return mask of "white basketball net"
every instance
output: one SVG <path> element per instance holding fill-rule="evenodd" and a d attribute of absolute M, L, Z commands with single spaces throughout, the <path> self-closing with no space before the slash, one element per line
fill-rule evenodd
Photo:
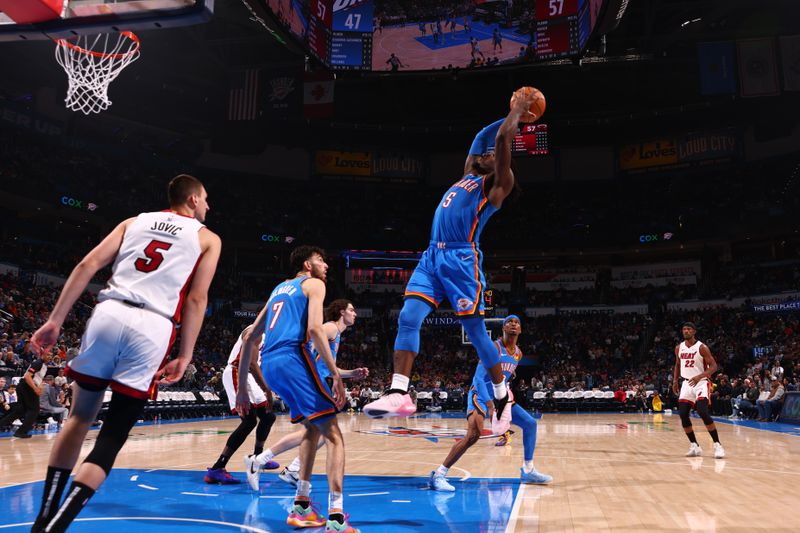
<path fill-rule="evenodd" d="M 140 43 L 137 35 L 127 31 L 116 33 L 108 33 L 87 36 L 83 35 L 73 38 L 56 40 L 56 48 L 55 55 L 58 62 L 67 74 L 69 83 L 65 101 L 66 107 L 74 111 L 80 111 L 87 115 L 105 110 L 111 105 L 107 92 L 109 85 L 120 73 L 124 68 L 140 56 Z"/>

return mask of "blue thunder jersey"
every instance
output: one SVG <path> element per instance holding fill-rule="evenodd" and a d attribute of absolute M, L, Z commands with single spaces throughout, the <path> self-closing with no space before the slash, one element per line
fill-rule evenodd
<path fill-rule="evenodd" d="M 267 302 L 267 311 L 265 327 L 265 336 L 261 352 L 262 364 L 270 354 L 280 350 L 293 349 L 299 353 L 301 345 L 307 342 L 308 312 L 308 299 L 302 290 L 301 286 L 304 281 L 311 278 L 304 276 L 285 281 L 278 285 L 271 294 Z"/>
<path fill-rule="evenodd" d="M 330 371 L 322 358 L 320 353 L 313 347 L 313 341 L 309 341 L 308 348 L 311 353 L 316 363 L 319 375 L 324 379 L 330 375 Z M 340 346 L 341 332 L 337 332 L 335 339 L 329 341 L 330 350 L 334 361 L 336 361 L 338 350 Z"/>
<path fill-rule="evenodd" d="M 431 241 L 452 243 L 477 243 L 481 232 L 488 220 L 497 210 L 488 200 L 486 188 L 485 177 L 471 175 L 467 175 L 450 187 L 443 197 L 436 210 L 433 221 L 431 235 Z"/>
<path fill-rule="evenodd" d="M 509 355 L 506 349 L 501 342 L 498 340 L 494 342 L 500 356 L 500 362 L 503 374 L 509 382 L 523 354 L 517 345 L 514 355 Z M 487 400 L 493 399 L 491 376 L 481 362 L 479 362 L 474 375 L 472 385 L 480 395 L 487 396 Z"/>

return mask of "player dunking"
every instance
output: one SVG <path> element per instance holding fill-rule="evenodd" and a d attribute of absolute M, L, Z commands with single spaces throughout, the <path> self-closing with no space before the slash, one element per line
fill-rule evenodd
<path fill-rule="evenodd" d="M 212 467 L 208 468 L 203 480 L 207 483 L 230 484 L 237 484 L 242 482 L 229 474 L 226 469 L 227 464 L 231 457 L 239 448 L 251 432 L 256 428 L 256 438 L 254 454 L 263 453 L 264 445 L 276 418 L 272 410 L 272 394 L 265 382 L 256 358 L 252 359 L 248 368 L 247 386 L 251 407 L 250 413 L 242 417 L 239 426 L 231 433 L 221 454 Z M 253 326 L 248 326 L 238 338 L 229 356 L 228 363 L 223 372 L 222 380 L 232 413 L 237 413 L 236 406 L 236 398 L 240 368 L 239 365 L 244 335 L 250 331 Z M 263 466 L 273 469 L 279 467 L 275 462 Z"/>
<path fill-rule="evenodd" d="M 463 454 L 479 440 L 488 408 L 487 405 L 491 400 L 490 388 L 491 382 L 485 368 L 479 363 L 476 368 L 467 402 L 467 415 L 468 427 L 466 437 L 454 443 L 444 462 L 431 474 L 428 485 L 431 490 L 452 492 L 456 490 L 446 479 L 447 473 Z M 533 458 L 536 442 L 537 422 L 531 415 L 517 404 L 513 404 L 511 423 L 523 428 L 524 461 L 521 471 L 521 482 L 542 484 L 552 481 L 551 476 L 537 472 L 533 465 Z M 505 376 L 509 381 L 523 355 L 517 344 L 521 329 L 520 319 L 515 315 L 510 315 L 503 321 L 503 336 L 494 343 L 500 356 L 500 363 Z"/>
<path fill-rule="evenodd" d="M 252 331 L 246 337 L 240 365 L 248 366 L 257 345 L 257 340 L 265 333 L 261 354 L 263 375 L 270 388 L 279 394 L 289 406 L 292 423 L 302 422 L 307 427 L 300 446 L 301 465 L 294 504 L 287 519 L 287 524 L 294 527 L 325 527 L 325 532 L 346 533 L 358 533 L 357 529 L 350 526 L 343 509 L 344 443 L 336 418 L 337 411 L 345 404 L 345 392 L 341 377 L 333 359 L 323 323 L 323 307 L 327 267 L 322 249 L 309 246 L 300 246 L 291 253 L 290 263 L 297 276 L 280 284 L 275 288 L 253 325 Z M 320 434 L 324 437 L 327 451 L 326 465 L 329 489 L 329 512 L 327 521 L 310 504 L 310 480 Z M 314 358 L 308 348 L 309 339 L 313 342 L 330 373 L 332 387 L 319 374 Z M 251 406 L 246 390 L 246 376 L 240 374 L 237 410 L 246 414 Z M 256 485 L 260 468 L 257 459 L 253 456 L 246 458 L 248 481 L 255 477 Z"/>
<path fill-rule="evenodd" d="M 341 335 L 346 329 L 354 325 L 357 314 L 351 301 L 344 299 L 337 299 L 330 303 L 325 310 L 325 321 L 323 325 L 334 361 L 336 360 L 340 345 Z M 306 432 L 305 427 L 286 435 L 256 458 L 258 465 L 264 464 L 284 452 L 299 446 Z M 299 476 L 301 460 L 298 454 L 291 464 L 283 469 L 279 475 L 280 479 L 296 487 Z M 324 379 L 329 379 L 329 372 L 318 350 L 311 344 L 310 348 L 320 376 Z M 342 379 L 353 378 L 361 379 L 369 376 L 368 368 L 359 368 L 351 370 L 345 370 L 337 367 Z M 318 450 L 324 443 L 324 438 L 320 437 L 317 446 Z M 258 483 L 256 478 L 253 490 L 258 490 Z"/>
<path fill-rule="evenodd" d="M 97 272 L 113 261 L 112 274 L 86 326 L 79 354 L 68 363 L 67 372 L 76 382 L 71 413 L 51 450 L 41 507 L 32 531 L 62 532 L 67 528 L 106 478 L 131 429 L 140 417 L 148 397 L 154 390 L 156 373 L 165 375 L 161 383 L 174 383 L 181 379 L 190 360 L 206 309 L 207 292 L 215 271 L 221 248 L 220 238 L 203 226 L 208 209 L 207 194 L 202 184 L 192 176 L 178 175 L 168 185 L 169 210 L 142 214 L 122 222 L 74 268 L 48 320 L 32 337 L 31 342 L 38 351 L 46 350 L 57 341 L 63 323 L 71 307 Z M 80 467 L 64 500 L 60 500 L 70 474 L 77 461 L 84 439 L 102 404 L 105 390 L 110 385 L 113 392 L 104 424 L 91 451 Z M 179 356 L 163 366 L 175 337 L 175 324 L 182 324 Z"/>
<path fill-rule="evenodd" d="M 683 342 L 675 347 L 676 360 L 673 373 L 673 392 L 679 396 L 679 412 L 683 428 L 691 444 L 686 457 L 701 456 L 703 451 L 697 442 L 690 417 L 690 410 L 694 407 L 704 423 L 714 442 L 714 458 L 725 458 L 725 452 L 719 440 L 718 435 L 714 422 L 709 413 L 710 401 L 710 384 L 709 379 L 718 369 L 716 362 L 709 349 L 706 345 L 695 338 L 696 326 L 691 322 L 685 322 L 682 327 Z M 679 376 L 685 379 L 679 387 Z"/>
<path fill-rule="evenodd" d="M 514 175 L 511 168 L 511 145 L 521 117 L 530 111 L 531 96 L 514 94 L 510 112 L 506 118 L 495 122 L 479 132 L 472 143 L 465 165 L 464 176 L 445 193 L 435 212 L 429 247 L 423 254 L 406 288 L 404 305 L 399 316 L 394 356 L 394 372 L 391 387 L 381 398 L 364 406 L 364 412 L 371 417 L 408 416 L 417 410 L 407 391 L 413 363 L 419 349 L 420 329 L 425 317 L 446 298 L 450 303 L 476 349 L 481 361 L 491 375 L 496 410 L 493 419 L 493 431 L 503 435 L 510 425 L 510 410 L 505 409 L 509 395 L 496 348 L 487 334 L 483 318 L 484 310 L 483 294 L 485 279 L 482 270 L 482 254 L 478 243 L 480 234 L 488 219 L 499 209 L 514 187 Z"/>

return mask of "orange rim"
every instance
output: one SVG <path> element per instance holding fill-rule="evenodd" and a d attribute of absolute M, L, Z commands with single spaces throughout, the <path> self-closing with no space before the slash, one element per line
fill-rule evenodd
<path fill-rule="evenodd" d="M 56 42 L 59 46 L 67 47 L 77 52 L 99 58 L 111 58 L 120 59 L 125 58 L 137 52 L 140 46 L 140 40 L 132 31 L 124 31 L 119 33 L 135 43 L 135 47 L 127 52 L 120 54 L 110 54 L 88 50 L 85 49 L 70 42 L 66 39 L 57 39 Z"/>

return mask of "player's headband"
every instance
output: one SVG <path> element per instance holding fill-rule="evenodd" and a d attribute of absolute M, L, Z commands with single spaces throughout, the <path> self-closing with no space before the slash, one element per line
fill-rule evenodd
<path fill-rule="evenodd" d="M 696 325 L 692 322 L 688 321 L 683 323 L 682 327 L 687 327 L 692 329 L 696 331 L 697 330 Z"/>
<path fill-rule="evenodd" d="M 514 319 L 515 319 L 521 323 L 521 322 L 520 318 L 516 315 L 512 314 L 513 315 L 508 315 L 504 320 L 503 325 L 505 325 L 509 320 Z"/>

